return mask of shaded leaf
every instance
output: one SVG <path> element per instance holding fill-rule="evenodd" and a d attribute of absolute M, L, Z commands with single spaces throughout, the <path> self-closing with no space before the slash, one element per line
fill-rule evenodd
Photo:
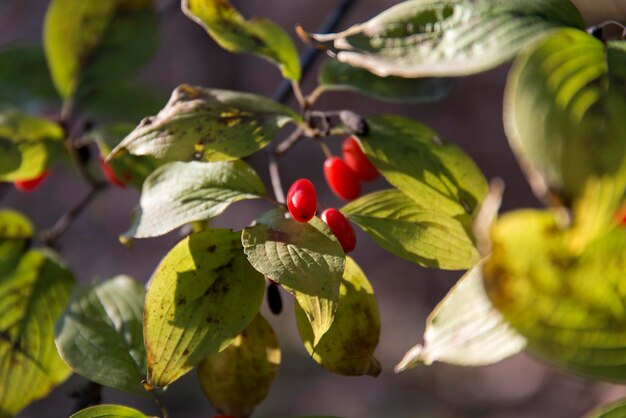
<path fill-rule="evenodd" d="M 15 110 L 8 110 L 0 114 L 0 141 L 7 146 L 11 156 L 11 162 L 7 163 L 4 158 L 0 158 L 0 181 L 28 180 L 40 176 L 64 150 L 62 140 L 64 136 L 63 131 L 59 125 L 46 119 L 25 114 Z M 7 141 L 12 142 L 10 146 Z"/>
<path fill-rule="evenodd" d="M 626 250 L 626 228 L 615 228 L 598 237 L 583 248 L 573 247 L 570 243 L 576 239 L 571 230 L 565 229 L 558 212 L 525 210 L 514 212 L 500 218 L 491 231 L 492 254 L 485 264 L 483 271 L 485 285 L 490 299 L 520 334 L 527 338 L 529 348 L 577 373 L 610 380 L 626 381 L 626 337 L 622 331 L 626 325 L 625 290 Z"/>
<path fill-rule="evenodd" d="M 141 382 L 145 377 L 146 369 L 146 357 L 143 341 L 142 323 L 145 289 L 141 284 L 126 276 L 118 276 L 111 279 L 88 286 L 79 287 L 74 291 L 69 304 L 57 322 L 55 329 L 55 341 L 59 353 L 68 366 L 75 372 L 91 381 L 110 387 L 143 395 L 146 393 Z"/>
<path fill-rule="evenodd" d="M 146 415 L 134 409 L 125 406 L 117 405 L 98 405 L 84 409 L 73 415 L 69 418 L 148 418 Z"/>
<path fill-rule="evenodd" d="M 315 361 L 331 372 L 349 376 L 370 375 L 376 377 L 381 373 L 381 365 L 375 358 L 373 354 L 378 344 L 380 335 L 380 320 L 378 308 L 372 287 L 363 272 L 351 257 L 346 257 L 346 264 L 341 284 L 337 310 L 331 327 L 321 339 L 317 345 L 313 345 L 314 335 L 305 312 L 296 303 L 295 308 L 298 330 L 307 351 Z"/>
<path fill-rule="evenodd" d="M 133 226 L 125 235 L 130 238 L 141 238 L 159 236 L 185 224 L 214 217 L 225 211 L 230 204 L 241 200 L 258 198 L 266 193 L 262 182 L 252 168 L 241 160 L 221 162 L 175 162 L 166 164 L 149 176 L 143 186 L 141 198 Z"/>
<path fill-rule="evenodd" d="M 291 109 L 266 98 L 252 94 L 231 91 L 210 89 L 182 85 L 175 89 L 168 103 L 156 116 L 147 118 L 111 152 L 114 157 L 127 151 L 135 155 L 149 155 L 169 161 L 179 161 L 200 160 L 213 161 L 237 159 L 251 154 L 266 146 L 287 122 L 301 119 Z"/>
<path fill-rule="evenodd" d="M 451 270 L 469 268 L 478 261 L 478 254 L 468 229 L 469 217 L 460 215 L 456 219 L 446 214 L 436 207 L 423 207 L 399 190 L 384 190 L 368 194 L 347 204 L 341 210 L 349 219 L 357 224 L 375 241 L 389 252 L 422 266 Z"/>
<path fill-rule="evenodd" d="M 50 252 L 37 250 L 28 252 L 23 256 L 14 270 L 0 275 L 0 417 L 12 417 L 33 401 L 44 397 L 55 387 L 67 379 L 71 371 L 60 358 L 55 348 L 53 328 L 54 322 L 67 303 L 74 280 L 69 270 Z"/>
<path fill-rule="evenodd" d="M 393 116 L 368 117 L 369 131 L 368 135 L 358 136 L 367 156 L 389 182 L 415 200 L 421 206 L 435 208 L 440 212 L 453 216 L 469 213 L 473 213 L 487 193 L 488 189 L 486 179 L 471 158 L 455 145 L 442 144 L 436 133 L 426 126 L 405 118 Z"/>
<path fill-rule="evenodd" d="M 252 53 L 278 65 L 284 77 L 297 81 L 301 78 L 301 72 L 298 53 L 291 39 L 278 25 L 267 19 L 257 18 L 246 20 L 239 13 L 227 0 L 183 0 L 182 9 L 188 17 L 203 27 L 218 44 L 228 51 L 242 53 Z"/>
<path fill-rule="evenodd" d="M 323 65 L 320 71 L 319 82 L 324 91 L 351 91 L 382 100 L 404 102 L 427 102 L 440 100 L 448 96 L 455 84 L 453 80 L 448 78 L 431 78 L 409 79 L 394 76 L 380 77 L 365 69 L 359 68 L 333 60 L 328 60 Z"/>
<path fill-rule="evenodd" d="M 543 197 L 550 193 L 555 194 L 567 203 L 581 195 L 590 176 L 617 176 L 623 164 L 626 146 L 626 121 L 623 117 L 626 111 L 626 49 L 623 42 L 611 42 L 606 46 L 598 39 L 580 30 L 566 29 L 557 32 L 548 38 L 535 49 L 518 57 L 511 71 L 506 86 L 504 121 L 508 138 L 537 195 Z"/>
<path fill-rule="evenodd" d="M 300 223 L 285 217 L 284 209 L 276 209 L 267 213 L 257 220 L 257 225 L 243 229 L 242 240 L 245 253 L 254 268 L 281 285 L 286 290 L 293 294 L 305 313 L 313 329 L 314 341 L 315 346 L 332 325 L 338 301 L 341 278 L 345 265 L 345 256 L 339 243 L 325 224 L 315 216 L 309 223 Z"/>
<path fill-rule="evenodd" d="M 338 60 L 357 67 L 365 68 L 381 76 L 421 77 L 434 76 L 463 76 L 488 70 L 513 58 L 520 50 L 560 27 L 572 26 L 583 29 L 585 25 L 581 15 L 569 0 L 440 0 L 435 2 L 423 0 L 409 0 L 394 6 L 368 21 L 336 34 L 321 34 L 312 36 L 320 42 L 332 42 Z"/>
<path fill-rule="evenodd" d="M 463 366 L 481 366 L 495 363 L 522 351 L 526 345 L 526 340 L 513 329 L 489 300 L 485 291 L 481 272 L 482 263 L 469 270 L 448 293 L 428 317 L 423 344 L 418 344 L 409 350 L 395 369 L 399 373 L 420 364 L 429 365 L 436 361 Z"/>
<path fill-rule="evenodd" d="M 14 105 L 25 104 L 34 100 L 43 100 L 50 101 L 59 99 L 50 77 L 45 56 L 41 47 L 32 45 L 24 46 L 19 45 L 0 50 L 0 102 L 6 102 Z"/>
<path fill-rule="evenodd" d="M 32 223 L 19 212 L 9 209 L 0 209 L 0 274 L 8 273 L 16 267 L 22 255 L 27 249 L 28 242 L 33 235 L 34 231 Z"/>
<path fill-rule="evenodd" d="M 156 113 L 166 99 L 166 95 L 137 81 L 111 80 L 111 81 L 98 83 L 91 88 L 86 93 L 84 100 L 80 107 L 91 113 L 108 116 L 117 119 L 130 120 L 134 121 L 141 120 L 144 116 Z M 129 133 L 135 127 L 134 123 L 127 133 Z"/>
<path fill-rule="evenodd" d="M 220 351 L 232 343 L 233 339 L 245 329 L 259 311 L 264 292 L 264 277 L 251 267 L 241 249 L 240 234 L 228 230 L 209 229 L 189 236 L 181 241 L 165 256 L 154 274 L 147 293 L 144 311 L 144 338 L 147 355 L 148 385 L 159 388 L 165 387 L 193 368 L 206 356 Z"/>
<path fill-rule="evenodd" d="M 222 414 L 234 416 L 238 418 L 249 417 L 256 406 L 264 400 L 275 377 L 281 358 L 280 349 L 275 335 L 270 325 L 259 313 L 246 329 L 225 349 L 219 353 L 208 356 L 200 364 L 198 368 L 198 377 L 203 391 L 215 409 Z"/>

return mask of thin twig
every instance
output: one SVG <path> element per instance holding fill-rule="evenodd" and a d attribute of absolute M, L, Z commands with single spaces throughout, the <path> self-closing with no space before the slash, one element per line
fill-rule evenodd
<path fill-rule="evenodd" d="M 303 113 L 306 111 L 308 107 L 308 103 L 306 100 L 298 83 L 294 81 L 291 82 L 292 86 L 292 90 L 297 101 Z"/>
<path fill-rule="evenodd" d="M 287 151 L 301 139 L 304 137 L 304 130 L 301 128 L 297 128 L 291 135 L 277 145 L 275 151 L 276 156 L 280 156 L 287 152 Z"/>
<path fill-rule="evenodd" d="M 329 158 L 333 156 L 332 152 L 328 146 L 324 142 L 320 141 L 318 141 L 318 143 L 320 146 L 326 158 Z"/>
<path fill-rule="evenodd" d="M 161 411 L 162 417 L 163 418 L 170 418 L 169 412 L 164 403 L 160 395 L 160 394 L 155 391 L 149 391 L 152 395 L 155 402 Z"/>
<path fill-rule="evenodd" d="M 326 90 L 326 87 L 322 85 L 318 85 L 309 95 L 305 97 L 308 107 L 309 107 L 313 106 Z"/>
<path fill-rule="evenodd" d="M 48 246 L 54 247 L 55 243 L 72 224 L 79 215 L 84 211 L 97 195 L 108 187 L 108 183 L 100 182 L 93 185 L 89 193 L 72 208 L 60 218 L 56 222 L 53 226 L 41 232 L 39 236 L 41 241 Z"/>
<path fill-rule="evenodd" d="M 280 178 L 279 168 L 276 156 L 272 151 L 268 155 L 268 160 L 269 170 L 271 181 L 272 186 L 276 200 L 280 204 L 285 204 L 285 196 L 284 191 L 282 187 L 281 176 Z"/>

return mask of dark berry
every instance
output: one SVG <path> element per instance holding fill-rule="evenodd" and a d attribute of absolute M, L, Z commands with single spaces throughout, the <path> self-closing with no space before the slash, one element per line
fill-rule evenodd
<path fill-rule="evenodd" d="M 267 298 L 268 306 L 271 312 L 276 315 L 280 314 L 282 311 L 282 300 L 279 287 L 276 283 L 272 281 L 268 286 L 267 291 Z"/>

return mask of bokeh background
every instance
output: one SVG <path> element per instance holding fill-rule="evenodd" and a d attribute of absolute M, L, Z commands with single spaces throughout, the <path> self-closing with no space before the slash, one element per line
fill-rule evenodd
<path fill-rule="evenodd" d="M 493 366 L 477 368 L 454 367 L 441 364 L 420 367 L 397 375 L 392 369 L 407 350 L 422 339 L 426 316 L 462 273 L 425 270 L 386 253 L 359 231 L 357 249 L 353 255 L 373 284 L 380 307 L 383 333 L 376 355 L 383 365 L 383 373 L 376 379 L 368 377 L 352 378 L 330 374 L 311 360 L 301 344 L 296 329 L 291 298 L 283 293 L 285 308 L 280 316 L 272 316 L 264 305 L 263 311 L 278 335 L 284 357 L 277 378 L 265 402 L 258 409 L 254 417 L 269 418 L 320 414 L 354 418 L 475 418 L 577 418 L 596 405 L 626 395 L 626 388 L 586 380 L 561 372 L 529 354 L 521 354 Z M 449 98 L 438 103 L 402 105 L 384 103 L 349 93 L 329 93 L 318 102 L 323 109 L 351 109 L 364 116 L 392 112 L 414 118 L 428 124 L 448 140 L 461 146 L 475 159 L 488 178 L 500 177 L 507 183 L 502 210 L 538 206 L 507 144 L 502 125 L 502 96 L 509 65 L 480 75 L 460 79 Z M 160 19 L 159 49 L 151 62 L 139 76 L 166 100 L 171 90 L 181 83 L 246 91 L 271 96 L 281 78 L 274 66 L 254 57 L 229 54 L 218 47 L 201 28 L 184 17 L 176 0 L 158 2 Z M 101 279 L 124 273 L 146 283 L 162 256 L 181 238 L 177 231 L 161 238 L 137 241 L 131 250 L 119 244 L 117 237 L 129 226 L 130 213 L 140 197 L 136 190 L 111 188 L 90 207 L 61 239 L 59 249 L 81 282 Z M 39 191 L 25 195 L 12 190 L 2 195 L 0 204 L 25 212 L 40 229 L 49 226 L 87 192 L 86 186 L 70 168 L 58 167 Z M 314 31 L 339 0 L 235 0 L 231 2 L 246 16 L 267 16 L 290 30 L 297 24 Z M 40 42 L 47 0 L 0 0 L 0 47 Z M 309 177 L 317 186 L 321 201 L 325 206 L 341 205 L 325 186 L 322 173 L 323 156 L 315 144 L 302 140 L 280 163 L 285 187 L 298 177 Z M 170 387 L 164 399 L 174 417 L 207 418 L 215 412 L 202 394 L 193 371 Z M 19 417 L 67 417 L 75 401 L 67 395 L 85 383 L 82 378 L 74 376 L 46 399 L 33 403 Z M 626 0 L 574 0 L 590 25 L 612 17 L 626 22 Z M 235 204 L 213 224 L 240 229 L 270 207 L 266 202 L 247 202 Z M 383 0 L 360 0 L 342 22 L 340 28 L 365 20 L 399 1 Z M 148 414 L 159 414 L 151 401 L 104 388 L 103 402 L 131 405 Z M 248 159 L 269 186 L 265 157 L 261 154 Z M 317 67 L 326 57 L 320 55 L 313 70 L 303 84 L 306 93 L 315 87 Z M 339 150 L 340 138 L 328 142 L 332 149 Z M 367 188 L 381 188 L 382 179 Z"/>

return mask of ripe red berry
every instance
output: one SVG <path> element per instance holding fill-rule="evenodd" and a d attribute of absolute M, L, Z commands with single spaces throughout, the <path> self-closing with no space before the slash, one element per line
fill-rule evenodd
<path fill-rule="evenodd" d="M 45 179 L 49 174 L 46 170 L 43 173 L 36 177 L 30 179 L 22 180 L 18 180 L 14 181 L 14 187 L 19 191 L 24 192 L 28 192 L 33 190 L 37 188 Z"/>
<path fill-rule="evenodd" d="M 131 176 L 130 173 L 125 173 L 124 178 L 120 179 L 110 164 L 106 162 L 102 156 L 99 156 L 99 164 L 102 172 L 105 178 L 109 183 L 121 188 L 125 188 L 131 180 Z"/>
<path fill-rule="evenodd" d="M 614 216 L 615 221 L 619 226 L 624 227 L 626 226 L 626 204 L 624 204 L 617 210 Z"/>
<path fill-rule="evenodd" d="M 356 237 L 355 232 L 347 218 L 338 210 L 333 208 L 330 208 L 323 211 L 321 218 L 329 227 L 341 245 L 345 253 L 353 251 L 356 245 Z"/>
<path fill-rule="evenodd" d="M 361 191 L 361 187 L 359 179 L 357 175 L 341 158 L 335 157 L 329 157 L 324 164 L 324 172 L 327 183 L 337 196 L 346 200 L 352 200 L 359 196 Z"/>
<path fill-rule="evenodd" d="M 290 188 L 287 195 L 287 205 L 290 213 L 294 220 L 301 222 L 307 222 L 312 219 L 316 212 L 317 206 L 317 194 L 314 185 L 307 179 L 299 179 L 294 182 Z"/>
<path fill-rule="evenodd" d="M 342 154 L 345 162 L 357 175 L 362 181 L 371 181 L 375 179 L 380 175 L 377 169 L 363 152 L 360 146 L 354 137 L 347 137 L 342 144 Z"/>

